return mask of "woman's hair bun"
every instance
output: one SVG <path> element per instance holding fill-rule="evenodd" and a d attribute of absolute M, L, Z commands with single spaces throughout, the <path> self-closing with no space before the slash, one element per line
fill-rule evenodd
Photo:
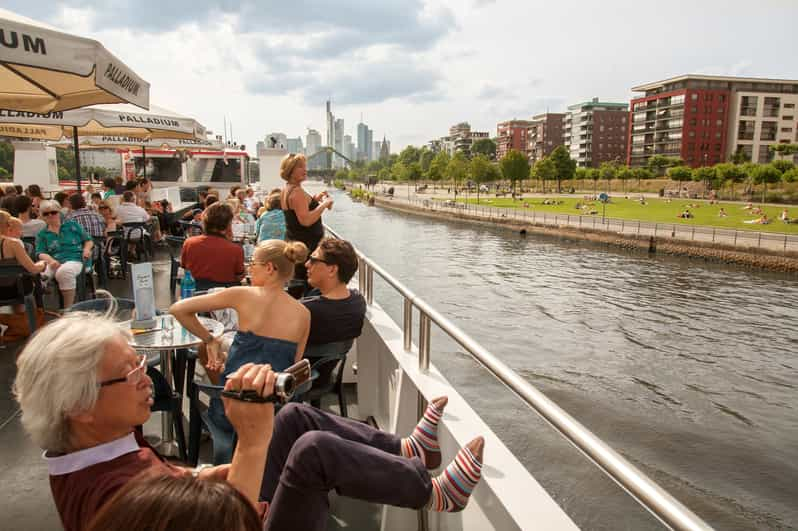
<path fill-rule="evenodd" d="M 297 241 L 290 241 L 292 242 L 287 242 L 284 251 L 284 256 L 290 261 L 296 264 L 305 262 L 307 260 L 308 250 L 304 243 Z"/>

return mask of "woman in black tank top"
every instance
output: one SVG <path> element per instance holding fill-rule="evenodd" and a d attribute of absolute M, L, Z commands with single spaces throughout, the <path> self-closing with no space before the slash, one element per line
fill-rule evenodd
<path fill-rule="evenodd" d="M 306 245 L 309 253 L 313 252 L 324 235 L 324 230 L 321 218 L 325 209 L 332 209 L 333 199 L 324 191 L 312 197 L 302 189 L 301 184 L 307 178 L 307 165 L 305 156 L 301 154 L 289 154 L 281 162 L 280 175 L 286 182 L 281 195 L 281 207 L 284 211 L 286 224 L 286 240 L 295 241 L 300 241 Z M 295 279 L 307 280 L 307 272 L 303 264 L 298 264 L 295 269 Z"/>

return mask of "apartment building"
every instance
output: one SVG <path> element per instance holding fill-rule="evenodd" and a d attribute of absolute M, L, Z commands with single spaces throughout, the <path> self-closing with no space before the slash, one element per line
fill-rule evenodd
<path fill-rule="evenodd" d="M 470 157 L 472 144 L 476 140 L 484 138 L 489 138 L 489 132 L 484 132 L 472 131 L 469 123 L 465 122 L 461 122 L 450 127 L 449 136 L 442 137 L 439 139 L 431 140 L 428 145 L 433 152 L 445 151 L 451 156 L 458 152 L 462 153 Z"/>
<path fill-rule="evenodd" d="M 533 125 L 533 122 L 528 120 L 519 120 L 515 119 L 497 124 L 496 155 L 498 160 L 502 158 L 512 149 L 524 153 L 528 151 L 527 137 L 529 128 Z"/>
<path fill-rule="evenodd" d="M 564 116 L 563 131 L 563 142 L 569 150 L 571 158 L 576 161 L 578 167 L 597 167 L 603 162 L 624 161 L 627 154 L 628 105 L 624 103 L 602 102 L 596 97 L 590 101 L 568 106 L 568 113 Z"/>
<path fill-rule="evenodd" d="M 547 156 L 557 147 L 564 144 L 564 125 L 565 113 L 544 113 L 532 117 L 531 124 L 528 128 L 527 133 L 527 148 L 526 152 L 531 163 L 533 164 L 538 161 Z"/>
<path fill-rule="evenodd" d="M 798 102 L 798 80 L 793 80 L 691 75 L 677 77 L 633 87 L 632 91 L 644 93 L 631 101 L 629 140 L 626 161 L 632 166 L 644 166 L 653 155 L 662 155 L 681 158 L 688 166 L 697 167 L 730 160 L 738 150 L 754 162 L 768 162 L 774 158 L 770 146 L 777 143 L 798 143 L 798 124 L 796 110 Z"/>

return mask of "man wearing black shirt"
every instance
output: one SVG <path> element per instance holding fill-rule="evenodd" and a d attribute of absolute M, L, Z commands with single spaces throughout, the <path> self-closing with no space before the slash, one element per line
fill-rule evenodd
<path fill-rule="evenodd" d="M 344 341 L 358 337 L 361 333 L 366 307 L 364 297 L 355 290 L 350 291 L 347 285 L 357 269 L 357 257 L 351 244 L 344 240 L 325 238 L 309 257 L 306 263 L 309 284 L 320 291 L 320 295 L 307 297 L 301 300 L 311 313 L 311 325 L 307 345 L 313 345 Z"/>

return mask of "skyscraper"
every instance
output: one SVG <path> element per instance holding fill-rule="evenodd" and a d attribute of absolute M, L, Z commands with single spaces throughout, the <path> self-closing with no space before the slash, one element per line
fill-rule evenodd
<path fill-rule="evenodd" d="M 321 155 L 314 157 L 320 149 L 322 145 L 322 139 L 320 133 L 314 129 L 308 129 L 306 137 L 306 154 L 309 158 L 308 163 L 308 169 L 323 169 L 325 162 L 325 157 Z"/>
<path fill-rule="evenodd" d="M 367 138 L 368 128 L 363 122 L 357 124 L 357 135 L 356 160 L 368 160 L 368 154 L 369 150 L 368 147 L 369 143 Z"/>
<path fill-rule="evenodd" d="M 334 122 L 335 120 L 334 116 L 331 111 L 331 102 L 328 100 L 326 103 L 326 127 L 327 125 L 326 144 L 328 146 L 334 146 L 335 142 Z"/>
<path fill-rule="evenodd" d="M 335 119 L 334 124 L 334 142 L 332 146 L 335 150 L 344 155 L 344 119 Z M 333 157 L 334 167 L 339 168 L 343 167 L 343 161 L 340 157 L 337 156 Z"/>
<path fill-rule="evenodd" d="M 342 153 L 346 157 L 353 162 L 355 159 L 355 153 L 356 149 L 352 139 L 351 135 L 344 135 L 343 147 L 344 149 Z"/>
<path fill-rule="evenodd" d="M 303 142 L 300 136 L 295 138 L 288 138 L 286 141 L 286 149 L 291 153 L 300 153 L 304 154 Z"/>

